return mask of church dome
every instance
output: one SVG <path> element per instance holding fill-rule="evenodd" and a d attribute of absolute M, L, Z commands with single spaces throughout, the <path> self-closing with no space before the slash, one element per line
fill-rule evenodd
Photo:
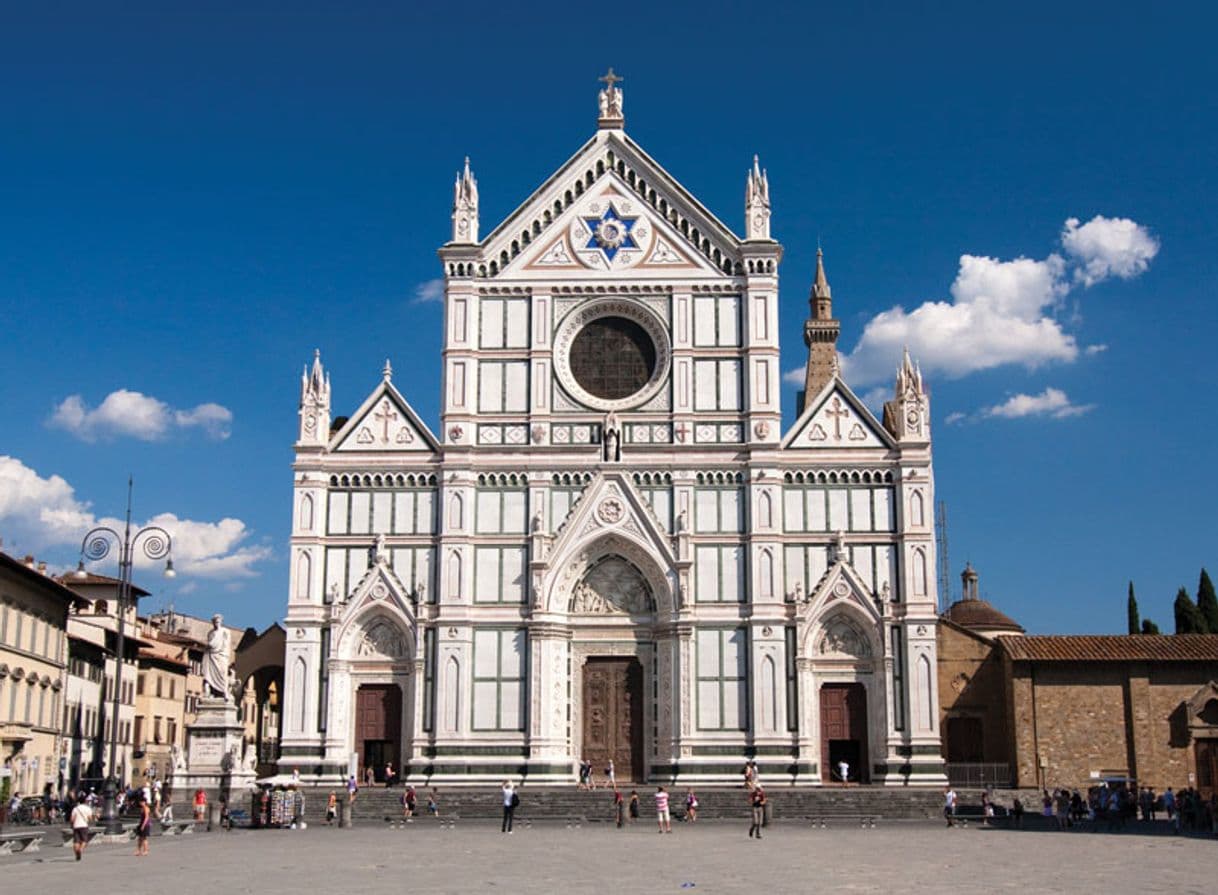
<path fill-rule="evenodd" d="M 962 599 L 952 604 L 943 615 L 945 619 L 984 636 L 996 636 L 1006 634 L 1024 634 L 1024 630 L 1019 624 L 985 600 L 980 599 L 978 586 L 979 576 L 971 564 L 967 564 L 962 576 L 964 586 Z"/>

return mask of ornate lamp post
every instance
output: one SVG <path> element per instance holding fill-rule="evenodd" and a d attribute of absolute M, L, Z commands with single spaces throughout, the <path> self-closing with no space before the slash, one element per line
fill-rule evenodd
<path fill-rule="evenodd" d="M 157 526 L 147 526 L 133 532 L 131 522 L 131 503 L 133 479 L 129 477 L 125 526 L 122 534 L 106 526 L 99 526 L 89 531 L 82 540 L 81 557 L 74 575 L 76 579 L 87 579 L 85 561 L 99 561 L 109 555 L 114 548 L 118 548 L 119 571 L 117 653 L 113 690 L 111 697 L 111 730 L 107 776 L 103 786 L 103 818 L 107 835 L 121 833 L 122 825 L 117 808 L 117 794 L 120 783 L 117 777 L 117 746 L 120 733 L 119 713 L 122 670 L 125 653 L 125 611 L 131 598 L 131 582 L 135 553 L 137 546 L 151 561 L 169 557 L 171 549 L 171 538 L 168 532 Z M 175 576 L 171 557 L 166 563 L 164 574 L 168 579 Z"/>

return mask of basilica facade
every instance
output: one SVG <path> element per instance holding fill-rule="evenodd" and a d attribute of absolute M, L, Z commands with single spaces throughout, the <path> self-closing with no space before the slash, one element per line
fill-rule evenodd
<path fill-rule="evenodd" d="M 329 378 L 318 357 L 302 376 L 294 484 L 281 769 L 321 782 L 391 766 L 412 781 L 570 781 L 581 757 L 635 782 L 736 780 L 747 756 L 771 784 L 819 785 L 838 781 L 844 763 L 850 782 L 926 786 L 942 782 L 936 668 L 934 490 L 927 393 L 907 356 L 879 421 L 840 378 L 831 292 L 819 253 L 804 330 L 807 369 L 798 417 L 785 431 L 780 411 L 778 244 L 771 236 L 769 181 L 755 160 L 746 177 L 743 239 L 706 208 L 625 133 L 622 90 L 610 75 L 602 92 L 596 133 L 489 235 L 480 236 L 478 191 L 468 161 L 455 183 L 451 241 L 439 249 L 445 277 L 442 408 L 439 431 L 429 429 L 394 382 L 389 364 L 361 407 L 332 422 Z"/>

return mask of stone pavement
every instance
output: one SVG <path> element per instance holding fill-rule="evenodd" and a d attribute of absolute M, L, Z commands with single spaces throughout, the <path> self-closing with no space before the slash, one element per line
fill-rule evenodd
<path fill-rule="evenodd" d="M 69 849 L 47 848 L 37 854 L 0 859 L 4 892 L 71 891 L 85 886 L 132 895 L 299 895 L 303 893 L 527 893 L 692 892 L 714 893 L 903 892 L 911 891 L 1111 893 L 1130 892 L 1213 893 L 1218 875 L 1218 840 L 1161 835 L 952 829 L 928 822 L 891 822 L 871 831 L 845 826 L 823 830 L 793 824 L 771 826 L 760 843 L 747 838 L 745 825 L 722 822 L 676 825 L 671 835 L 658 835 L 650 822 L 619 831 L 604 823 L 569 829 L 560 824 L 538 824 L 507 837 L 487 821 L 470 822 L 450 830 L 422 820 L 404 829 L 377 828 L 240 831 L 152 839 L 150 858 L 135 859 L 130 845 L 95 845 L 77 865 Z"/>

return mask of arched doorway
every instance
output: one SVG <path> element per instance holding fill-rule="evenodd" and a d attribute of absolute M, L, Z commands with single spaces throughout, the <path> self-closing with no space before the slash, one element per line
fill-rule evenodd
<path fill-rule="evenodd" d="M 365 779 L 366 768 L 371 768 L 377 781 L 384 782 L 384 771 L 387 764 L 392 764 L 396 770 L 400 768 L 402 719 L 402 693 L 398 684 L 364 684 L 359 686 L 356 695 L 355 746 L 359 761 L 360 780 Z"/>

